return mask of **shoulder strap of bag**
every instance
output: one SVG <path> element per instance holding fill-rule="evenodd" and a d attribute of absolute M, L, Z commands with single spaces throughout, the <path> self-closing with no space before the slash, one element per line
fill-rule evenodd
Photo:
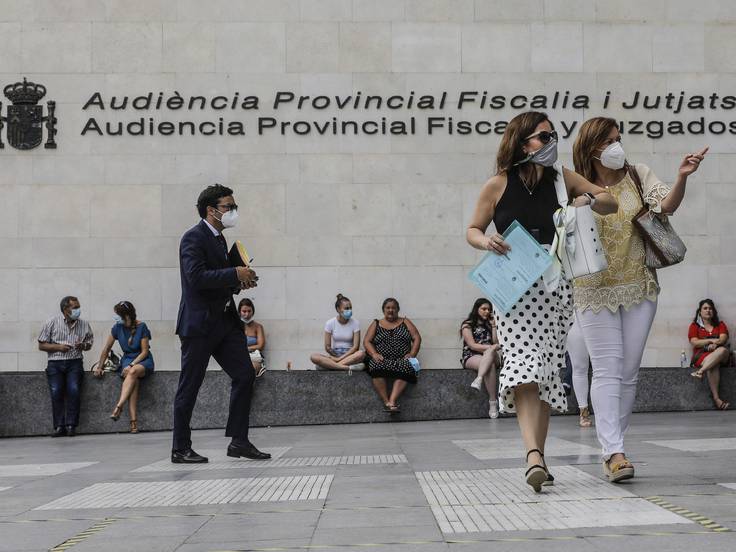
<path fill-rule="evenodd" d="M 643 206 L 647 208 L 647 203 L 644 197 L 643 186 L 638 172 L 634 166 L 629 164 L 628 167 L 628 173 L 631 178 L 634 182 L 640 197 Z"/>
<path fill-rule="evenodd" d="M 555 189 L 559 206 L 554 215 L 555 235 L 549 253 L 552 259 L 552 263 L 547 269 L 542 276 L 543 282 L 547 291 L 551 292 L 557 289 L 561 278 L 562 270 L 561 259 L 564 252 L 566 241 L 566 227 L 567 217 L 568 197 L 564 179 L 563 168 L 561 163 L 558 160 L 553 166 L 557 173 L 555 180 Z"/>
<path fill-rule="evenodd" d="M 565 208 L 568 204 L 569 200 L 564 179 L 563 167 L 560 161 L 556 161 L 553 166 L 557 173 L 557 177 L 555 179 L 555 189 L 557 197 L 558 203 L 561 207 Z"/>

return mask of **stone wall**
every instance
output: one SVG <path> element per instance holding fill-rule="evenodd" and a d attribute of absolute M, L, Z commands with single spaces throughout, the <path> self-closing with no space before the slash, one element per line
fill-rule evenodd
<path fill-rule="evenodd" d="M 379 314 L 382 298 L 395 295 L 424 338 L 421 356 L 425 368 L 459 368 L 458 324 L 478 294 L 465 275 L 479 256 L 465 244 L 464 234 L 479 188 L 491 172 L 498 136 L 361 136 L 123 137 L 80 135 L 90 113 L 81 108 L 96 90 L 105 96 L 153 93 L 273 95 L 279 89 L 310 95 L 441 93 L 480 89 L 501 95 L 554 93 L 567 90 L 594 98 L 590 109 L 547 109 L 555 121 L 598 115 L 607 89 L 619 100 L 643 93 L 733 94 L 736 90 L 736 4 L 728 0 L 672 1 L 507 0 L 158 0 L 6 0 L 0 3 L 0 81 L 4 86 L 25 77 L 48 87 L 47 98 L 57 101 L 58 149 L 21 152 L 6 145 L 0 158 L 0 371 L 43 370 L 45 356 L 36 350 L 36 336 L 44 319 L 57 313 L 60 296 L 76 293 L 97 334 L 94 357 L 110 324 L 113 303 L 131 299 L 154 333 L 153 350 L 160 370 L 178 369 L 178 346 L 173 330 L 179 295 L 177 245 L 180 234 L 197 221 L 194 205 L 198 191 L 214 180 L 231 185 L 241 206 L 241 224 L 228 236 L 243 239 L 255 261 L 261 284 L 252 294 L 268 336 L 267 358 L 272 369 L 308 367 L 308 353 L 321 348 L 323 322 L 332 315 L 335 293 L 348 295 L 363 326 Z M 673 220 L 690 248 L 686 263 L 660 272 L 663 293 L 644 359 L 645 366 L 675 365 L 698 298 L 713 297 L 726 321 L 736 325 L 736 296 L 733 292 L 736 146 L 732 135 L 651 138 L 627 135 L 623 141 L 631 160 L 650 164 L 664 181 L 672 182 L 682 155 L 709 143 L 712 152 L 689 185 L 684 206 Z M 457 109 L 450 105 L 438 115 L 506 121 L 520 110 Z M 609 108 L 606 113 L 616 117 L 668 120 L 678 117 L 665 110 Z M 295 119 L 330 118 L 337 110 L 285 111 Z M 686 114 L 730 121 L 734 110 L 700 110 Z M 108 109 L 100 118 L 113 121 L 139 116 L 136 112 L 114 113 Z M 571 139 L 560 144 L 564 160 L 570 165 Z M 219 113 L 210 109 L 191 117 L 217 118 Z M 427 115 L 411 109 L 400 116 Z M 365 109 L 357 118 L 377 115 Z"/>
<path fill-rule="evenodd" d="M 418 384 L 409 386 L 401 398 L 401 414 L 385 413 L 366 373 L 287 371 L 266 372 L 255 384 L 250 422 L 255 427 L 290 425 L 365 423 L 480 418 L 488 417 L 488 395 L 469 388 L 474 375 L 468 370 L 422 370 Z M 42 372 L 0 373 L 0 401 L 6 412 L 0 419 L 0 437 L 47 435 L 52 429 L 51 407 L 46 379 Z M 689 371 L 678 368 L 643 368 L 640 375 L 634 412 L 709 410 L 713 407 L 707 383 L 690 377 Z M 127 406 L 117 423 L 108 418 L 120 391 L 120 378 L 109 374 L 100 381 L 87 372 L 83 382 L 79 432 L 84 433 L 128 432 L 129 424 Z M 172 407 L 179 374 L 165 371 L 156 373 L 142 383 L 138 408 L 138 424 L 142 431 L 172 430 Z M 192 418 L 192 427 L 196 429 L 225 428 L 228 412 L 230 381 L 226 374 L 219 370 L 210 372 L 204 380 Z M 736 375 L 732 369 L 722 371 L 721 396 L 733 403 L 736 392 Z M 568 397 L 568 414 L 577 415 L 577 402 L 574 393 Z"/>

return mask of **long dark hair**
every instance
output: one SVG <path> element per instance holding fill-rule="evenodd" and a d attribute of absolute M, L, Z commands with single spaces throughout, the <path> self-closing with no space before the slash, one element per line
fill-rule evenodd
<path fill-rule="evenodd" d="M 698 318 L 700 315 L 700 311 L 703 305 L 708 304 L 710 305 L 713 311 L 712 323 L 714 327 L 720 324 L 717 310 L 714 303 L 711 299 L 707 298 L 700 301 L 694 317 L 693 322 L 697 324 Z"/>
<path fill-rule="evenodd" d="M 497 152 L 496 161 L 496 174 L 507 174 L 513 169 L 515 164 L 527 157 L 523 149 L 525 138 L 532 134 L 540 123 L 548 121 L 554 131 L 553 125 L 546 113 L 534 111 L 528 111 L 515 116 L 507 125 Z M 545 167 L 540 183 L 554 182 L 556 175 L 554 167 Z M 530 177 L 532 186 L 536 186 L 536 171 L 532 171 Z"/>
<path fill-rule="evenodd" d="M 114 306 L 114 312 L 120 316 L 125 321 L 126 317 L 130 323 L 130 335 L 128 339 L 128 344 L 132 346 L 133 339 L 137 330 L 137 314 L 134 305 L 128 301 L 122 301 Z"/>
<path fill-rule="evenodd" d="M 483 321 L 480 317 L 478 313 L 479 308 L 484 304 L 488 304 L 491 308 L 491 315 L 493 311 L 493 307 L 489 299 L 482 296 L 475 301 L 471 311 L 463 322 L 462 322 L 460 331 L 462 332 L 462 328 L 467 325 L 472 330 L 481 325 L 485 326 L 489 330 L 492 328 L 490 318 L 486 321 Z"/>

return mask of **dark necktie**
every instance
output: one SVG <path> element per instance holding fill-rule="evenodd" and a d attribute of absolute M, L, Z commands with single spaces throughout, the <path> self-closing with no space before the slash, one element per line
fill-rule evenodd
<path fill-rule="evenodd" d="M 227 258 L 228 253 L 227 248 L 227 244 L 226 240 L 222 234 L 220 234 L 216 236 L 217 239 L 220 243 L 223 249 L 225 255 Z"/>

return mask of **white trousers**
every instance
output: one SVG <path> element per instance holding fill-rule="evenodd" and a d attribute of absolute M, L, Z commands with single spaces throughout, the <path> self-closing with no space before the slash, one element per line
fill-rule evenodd
<path fill-rule="evenodd" d="M 582 409 L 588 407 L 588 392 L 589 382 L 588 378 L 589 370 L 589 357 L 582 332 L 576 315 L 573 325 L 568 333 L 567 340 L 567 351 L 569 355 L 572 369 L 572 382 L 575 395 L 579 408 Z"/>
<path fill-rule="evenodd" d="M 603 459 L 608 460 L 614 453 L 624 453 L 624 434 L 628 428 L 635 398 L 640 364 L 646 342 L 656 311 L 657 303 L 645 300 L 626 311 L 621 306 L 614 314 L 605 308 L 598 313 L 588 310 L 576 312 L 576 318 L 583 334 L 586 346 L 591 358 L 593 373 L 590 395 L 595 415 L 597 436 L 602 447 Z"/>

